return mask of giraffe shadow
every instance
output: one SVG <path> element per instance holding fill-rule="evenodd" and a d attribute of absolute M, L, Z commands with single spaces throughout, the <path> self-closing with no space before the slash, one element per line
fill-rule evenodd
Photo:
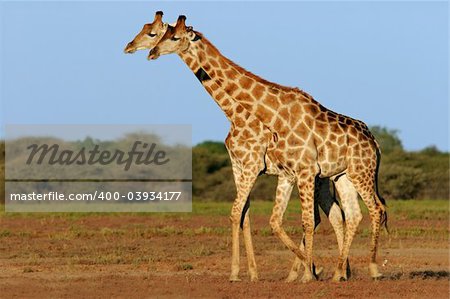
<path fill-rule="evenodd" d="M 381 278 L 381 280 L 389 280 L 420 279 L 424 280 L 429 279 L 433 279 L 437 280 L 446 279 L 450 280 L 450 271 L 440 270 L 442 271 L 424 270 L 422 271 L 412 271 L 408 273 L 404 272 L 397 272 L 389 274 L 386 275 Z"/>

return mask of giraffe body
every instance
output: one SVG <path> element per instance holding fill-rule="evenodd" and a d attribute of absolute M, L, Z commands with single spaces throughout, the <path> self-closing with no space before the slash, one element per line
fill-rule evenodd
<path fill-rule="evenodd" d="M 233 244 L 232 273 L 229 280 L 235 281 L 239 280 L 238 276 L 239 268 L 239 239 L 237 225 L 239 216 L 241 221 L 241 228 L 243 228 L 244 240 L 248 260 L 250 279 L 255 282 L 258 278 L 251 237 L 249 217 L 246 209 L 242 210 L 239 206 L 243 203 L 249 203 L 248 194 L 252 188 L 257 176 L 262 173 L 277 175 L 281 173 L 267 154 L 268 148 L 274 148 L 271 133 L 257 118 L 250 114 L 240 105 L 227 95 L 218 98 L 214 97 L 214 91 L 221 91 L 217 87 L 222 82 L 212 80 L 205 71 L 197 66 L 203 64 L 194 57 L 184 56 L 183 59 L 194 72 L 197 77 L 224 112 L 231 124 L 230 131 L 224 143 L 229 153 L 238 194 L 232 212 L 231 219 L 233 223 Z M 328 180 L 323 180 L 317 184 L 317 194 L 315 204 L 316 226 L 320 223 L 319 205 L 329 218 L 337 237 L 339 251 L 342 250 L 343 236 L 343 223 L 342 212 L 337 201 L 330 193 Z M 130 43 L 128 43 L 124 51 L 126 53 L 133 53 L 138 50 L 153 48 L 162 37 L 167 30 L 167 24 L 161 22 L 163 13 L 159 11 L 155 15 L 154 21 L 149 24 L 145 24 L 143 28 Z M 296 259 L 287 280 L 292 281 L 297 278 L 300 264 L 300 260 Z M 281 201 L 287 201 L 291 195 L 289 191 Z"/>

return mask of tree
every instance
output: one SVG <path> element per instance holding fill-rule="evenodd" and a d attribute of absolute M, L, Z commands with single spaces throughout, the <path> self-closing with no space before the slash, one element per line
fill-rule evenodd
<path fill-rule="evenodd" d="M 384 127 L 376 126 L 372 126 L 370 129 L 372 133 L 375 137 L 381 148 L 383 154 L 391 153 L 395 151 L 403 151 L 403 146 L 401 141 L 398 135 L 399 130 L 394 130 Z"/>

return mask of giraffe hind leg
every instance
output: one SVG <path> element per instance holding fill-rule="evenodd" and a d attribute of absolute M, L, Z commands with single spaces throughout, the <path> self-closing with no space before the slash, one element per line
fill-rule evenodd
<path fill-rule="evenodd" d="M 282 222 L 284 213 L 287 207 L 288 202 L 293 188 L 293 182 L 296 181 L 292 178 L 281 175 L 278 178 L 278 183 L 277 187 L 275 203 L 270 220 L 270 225 L 274 234 L 281 240 L 286 247 L 296 254 L 297 258 L 298 256 L 300 260 L 305 260 L 305 256 L 304 252 L 286 233 L 282 226 Z M 296 264 L 299 268 L 300 263 Z M 297 272 L 295 270 L 295 275 Z"/>
<path fill-rule="evenodd" d="M 336 192 L 341 200 L 342 205 L 345 215 L 345 224 L 346 228 L 341 251 L 339 256 L 336 270 L 333 276 L 333 281 L 342 281 L 348 280 L 349 276 L 348 261 L 348 257 L 351 245 L 355 234 L 362 217 L 361 210 L 358 201 L 358 194 L 355 188 L 346 175 L 340 177 L 335 183 Z"/>
<path fill-rule="evenodd" d="M 320 215 L 318 207 L 322 204 L 322 201 L 330 200 L 331 196 L 329 190 L 324 190 L 329 188 L 328 179 L 322 179 L 317 177 L 315 182 L 314 203 L 314 224 L 315 222 L 314 229 L 316 230 L 321 221 Z M 298 277 L 302 261 L 296 256 L 288 276 L 286 279 L 286 282 L 290 282 L 295 281 Z M 317 268 L 313 262 L 313 274 L 317 279 L 322 272 L 323 268 L 321 267 Z M 304 236 L 300 243 L 300 249 L 304 251 Z M 325 196 L 330 196 L 326 198 L 321 198 Z"/>

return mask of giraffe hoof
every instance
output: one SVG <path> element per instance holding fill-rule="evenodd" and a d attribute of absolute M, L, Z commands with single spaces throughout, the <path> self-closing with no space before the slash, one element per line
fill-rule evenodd
<path fill-rule="evenodd" d="M 347 281 L 347 278 L 343 275 L 339 272 L 341 271 L 336 271 L 333 276 L 332 279 L 333 282 L 340 282 Z"/>
<path fill-rule="evenodd" d="M 307 274 L 305 273 L 301 279 L 302 284 L 303 283 L 307 283 L 313 280 L 315 280 L 314 276 L 312 275 L 310 274 L 312 273 Z"/>
<path fill-rule="evenodd" d="M 257 282 L 259 279 L 257 275 L 253 276 L 251 276 L 250 279 L 251 282 Z"/>
<path fill-rule="evenodd" d="M 332 281 L 335 282 L 343 282 L 348 280 L 343 276 L 333 276 Z"/>
<path fill-rule="evenodd" d="M 229 281 L 232 282 L 239 282 L 242 280 L 237 276 L 232 275 L 231 277 L 230 275 Z"/>
<path fill-rule="evenodd" d="M 294 271 L 290 272 L 288 276 L 285 280 L 285 282 L 289 283 L 292 282 L 296 281 L 296 280 L 298 277 L 298 273 Z"/>
<path fill-rule="evenodd" d="M 371 277 L 375 280 L 376 280 L 382 277 L 384 275 L 378 271 L 378 267 L 376 263 L 370 263 L 369 268 L 369 272 Z"/>

